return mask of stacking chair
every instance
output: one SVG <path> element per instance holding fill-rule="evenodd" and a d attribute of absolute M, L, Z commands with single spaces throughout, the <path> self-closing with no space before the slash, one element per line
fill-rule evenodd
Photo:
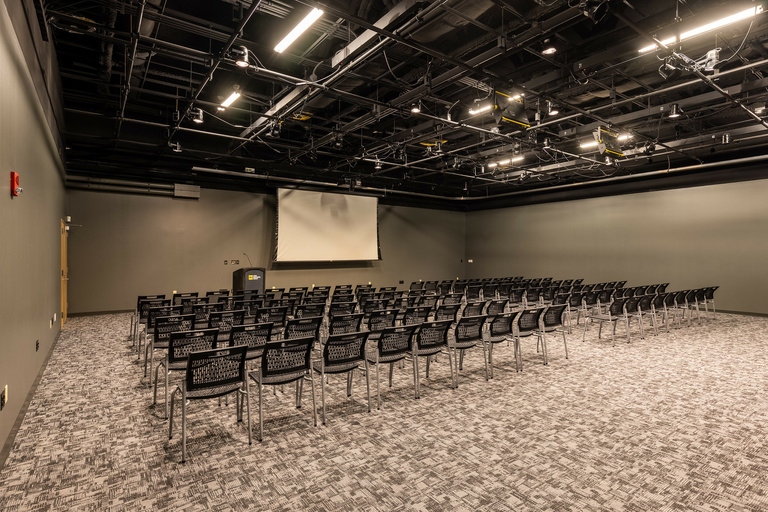
<path fill-rule="evenodd" d="M 491 283 L 486 283 L 482 285 L 482 292 L 484 300 L 497 300 L 497 294 L 499 286 L 497 283 L 489 282 Z"/>
<path fill-rule="evenodd" d="M 332 316 L 328 320 L 328 335 L 348 334 L 360 331 L 360 328 L 364 315 L 363 313 L 351 313 L 353 314 L 348 314 Z"/>
<path fill-rule="evenodd" d="M 509 301 L 509 306 L 510 310 L 516 310 L 523 307 L 525 298 L 525 289 L 521 288 L 510 288 L 508 293 Z"/>
<path fill-rule="evenodd" d="M 666 293 L 659 293 L 654 295 L 650 304 L 651 313 L 650 313 L 656 334 L 658 334 L 657 327 L 659 315 L 661 315 L 666 330 L 669 332 L 665 307 L 665 299 L 668 294 Z"/>
<path fill-rule="evenodd" d="M 410 325 L 408 326 L 388 327 L 381 330 L 379 336 L 376 352 L 369 350 L 366 356 L 369 364 L 375 365 L 376 369 L 376 379 L 377 409 L 381 408 L 380 389 L 380 372 L 379 368 L 381 364 L 389 364 L 389 388 L 393 386 L 394 363 L 404 360 L 408 352 L 411 350 L 412 338 L 417 327 L 416 325 Z"/>
<path fill-rule="evenodd" d="M 424 284 L 424 292 L 427 294 L 436 295 L 437 293 L 438 282 L 436 281 L 426 281 Z"/>
<path fill-rule="evenodd" d="M 663 305 L 664 305 L 664 315 L 667 332 L 669 332 L 669 326 L 670 316 L 673 326 L 676 319 L 678 321 L 678 327 L 680 327 L 680 322 L 678 319 L 677 314 L 678 310 L 676 306 L 676 299 L 678 292 L 666 292 Z"/>
<path fill-rule="evenodd" d="M 468 301 L 465 306 L 461 313 L 461 317 L 479 316 L 483 314 L 487 302 L 483 301 L 476 301 L 470 302 Z"/>
<path fill-rule="evenodd" d="M 301 304 L 296 306 L 295 314 L 295 318 L 314 317 L 320 316 L 324 318 L 326 310 L 326 305 L 325 301 L 318 303 L 307 303 Z"/>
<path fill-rule="evenodd" d="M 255 323 L 273 323 L 273 333 L 277 335 L 281 334 L 287 321 L 288 308 L 284 306 L 277 306 L 275 307 L 267 307 L 259 308 L 256 312 L 255 319 Z"/>
<path fill-rule="evenodd" d="M 516 363 L 518 371 L 522 371 L 523 367 L 521 344 L 521 338 L 537 335 L 537 347 L 542 344 L 542 332 L 540 329 L 540 319 L 546 308 L 546 307 L 524 309 L 520 310 L 515 317 L 512 324 L 515 347 L 515 352 L 517 359 Z M 546 350 L 542 346 L 542 353 L 544 364 L 548 363 Z"/>
<path fill-rule="evenodd" d="M 680 311 L 680 315 L 679 326 L 685 319 L 690 327 L 690 312 L 688 307 L 686 298 L 691 290 L 683 290 L 676 293 L 674 297 L 674 306 L 673 308 L 676 313 Z"/>
<path fill-rule="evenodd" d="M 357 332 L 348 334 L 331 335 L 324 343 L 322 359 L 312 362 L 313 370 L 321 376 L 322 424 L 326 425 L 325 388 L 326 384 L 325 379 L 325 374 L 347 374 L 347 397 L 351 396 L 353 376 L 354 369 L 359 369 L 361 362 L 364 366 L 368 401 L 368 413 L 371 409 L 370 392 L 370 373 L 368 369 L 368 361 L 366 357 L 366 346 L 370 332 Z"/>
<path fill-rule="evenodd" d="M 263 436 L 263 391 L 262 387 L 267 385 L 276 386 L 296 382 L 296 407 L 301 409 L 301 397 L 303 389 L 303 381 L 309 378 L 311 385 L 314 426 L 317 426 L 316 405 L 314 387 L 314 378 L 312 370 L 311 354 L 314 338 L 307 337 L 265 343 L 260 369 L 248 373 L 250 377 L 256 384 L 259 394 L 259 432 L 258 439 L 261 443 Z"/>
<path fill-rule="evenodd" d="M 148 319 L 148 329 L 152 334 L 145 346 L 144 376 L 147 377 L 147 366 L 149 361 L 150 372 L 154 365 L 154 351 L 158 349 L 167 349 L 170 333 L 174 331 L 192 330 L 194 322 L 194 314 L 184 315 L 174 311 L 167 316 L 156 316 L 151 323 Z M 177 306 L 168 309 L 180 310 L 181 306 Z M 151 387 L 151 378 L 149 384 Z"/>
<path fill-rule="evenodd" d="M 248 299 L 235 302 L 234 307 L 235 310 L 245 310 L 246 314 L 246 318 L 250 318 L 251 319 L 255 318 L 256 312 L 259 308 L 263 307 L 264 300 L 256 298 L 258 299 Z"/>
<path fill-rule="evenodd" d="M 135 346 L 138 336 L 138 331 L 140 320 L 146 323 L 146 308 L 151 307 L 148 305 L 144 308 L 143 303 L 149 303 L 155 301 L 161 301 L 165 299 L 165 294 L 155 295 L 139 295 L 137 299 L 137 305 L 131 318 L 130 334 L 132 341 L 132 345 Z M 164 304 L 158 303 L 153 306 L 160 306 Z"/>
<path fill-rule="evenodd" d="M 308 317 L 288 320 L 283 333 L 283 339 L 291 339 L 308 337 L 312 336 L 314 340 L 319 340 L 320 330 L 324 318 L 320 316 L 316 317 Z"/>
<path fill-rule="evenodd" d="M 243 310 L 231 310 L 229 311 L 214 311 L 209 314 L 209 326 L 219 328 L 218 342 L 228 342 L 229 340 L 231 328 L 236 325 L 244 325 L 245 311 Z"/>
<path fill-rule="evenodd" d="M 488 327 L 488 335 L 484 340 L 487 346 L 488 363 L 490 378 L 494 378 L 493 357 L 493 347 L 497 344 L 505 341 L 509 342 L 509 340 L 512 335 L 512 324 L 515 317 L 515 313 L 501 313 L 489 318 L 486 324 Z M 514 355 L 517 369 L 518 354 L 515 351 Z M 512 344 L 516 351 L 517 344 Z"/>
<path fill-rule="evenodd" d="M 710 287 L 704 288 L 704 297 L 705 299 L 703 303 L 705 310 L 708 315 L 709 311 L 709 305 L 713 306 L 712 307 L 712 315 L 713 320 L 716 319 L 716 311 L 715 306 L 714 295 L 715 291 L 720 287 L 716 286 Z"/>
<path fill-rule="evenodd" d="M 549 357 L 545 334 L 558 332 L 562 334 L 565 351 L 565 358 L 568 359 L 568 352 L 566 336 L 566 328 L 563 321 L 568 304 L 549 305 L 540 317 L 539 322 L 539 330 L 541 334 L 541 340 L 542 350 L 545 354 L 546 364 L 548 364 Z"/>
<path fill-rule="evenodd" d="M 401 324 L 404 325 L 410 325 L 422 323 L 427 321 L 432 308 L 424 306 L 420 307 L 407 307 L 403 316 Z"/>
<path fill-rule="evenodd" d="M 394 327 L 399 310 L 395 309 L 384 309 L 380 310 L 374 311 L 368 317 L 366 321 L 366 327 L 371 333 L 370 339 L 378 339 L 380 333 L 378 332 L 384 329 Z"/>
<path fill-rule="evenodd" d="M 423 289 L 423 283 L 420 281 L 415 281 L 411 283 L 409 287 L 409 291 L 422 291 Z"/>
<path fill-rule="evenodd" d="M 635 296 L 625 298 L 627 299 L 624 306 L 624 314 L 626 318 L 628 325 L 631 325 L 631 320 L 637 316 L 638 306 L 641 299 L 643 295 L 633 295 Z M 642 337 L 644 336 L 642 326 L 640 326 L 641 336 Z M 643 289 L 645 287 L 639 287 Z"/>
<path fill-rule="evenodd" d="M 333 316 L 347 314 L 355 313 L 357 304 L 357 302 L 353 300 L 348 301 L 338 302 L 332 301 L 329 307 L 329 316 Z"/>
<path fill-rule="evenodd" d="M 169 376 L 171 371 L 186 371 L 188 354 L 194 351 L 209 350 L 216 348 L 218 329 L 212 328 L 210 329 L 205 329 L 185 331 L 175 331 L 170 333 L 168 344 L 168 348 L 165 359 L 160 362 L 155 371 L 153 405 L 156 405 L 157 399 L 158 373 L 161 367 L 164 367 L 165 386 L 164 390 L 165 394 L 165 419 L 168 419 L 169 407 Z"/>
<path fill-rule="evenodd" d="M 476 316 L 462 316 L 456 325 L 453 338 L 449 338 L 449 349 L 453 349 L 454 365 L 457 369 L 454 382 L 454 389 L 458 387 L 458 374 L 463 368 L 463 361 L 466 350 L 479 345 L 483 348 L 483 358 L 485 369 L 485 379 L 489 381 L 487 353 L 486 352 L 487 347 L 483 339 L 483 327 L 488 317 L 483 315 Z"/>
<path fill-rule="evenodd" d="M 525 308 L 532 308 L 541 305 L 541 287 L 530 287 L 525 293 L 523 303 Z"/>
<path fill-rule="evenodd" d="M 426 357 L 426 378 L 429 378 L 430 359 L 439 353 L 443 353 L 443 349 L 448 350 L 448 334 L 452 322 L 448 320 L 436 322 L 427 322 L 423 323 L 419 326 L 413 339 L 411 350 L 407 353 L 412 357 L 413 365 L 415 399 L 420 399 L 420 394 L 419 357 Z M 455 382 L 453 364 L 449 352 L 448 357 L 451 375 L 451 389 Z"/>
<path fill-rule="evenodd" d="M 133 324 L 133 346 L 138 345 L 137 351 L 140 358 L 141 342 L 141 326 L 144 325 L 144 335 L 146 338 L 146 329 L 150 308 L 159 307 L 170 306 L 171 300 L 163 298 L 146 298 L 146 295 L 144 299 L 140 297 L 138 301 L 136 318 Z"/>
<path fill-rule="evenodd" d="M 607 322 L 611 327 L 611 338 L 614 347 L 615 345 L 615 336 L 616 326 L 619 320 L 624 319 L 625 323 L 628 343 L 630 342 L 629 321 L 629 316 L 627 315 L 626 304 L 629 299 L 625 296 L 620 298 L 614 298 L 608 309 L 607 313 L 599 313 L 595 312 L 587 315 L 585 319 L 585 324 L 583 334 L 583 342 L 585 340 L 588 327 L 591 320 L 598 321 L 599 325 L 598 340 L 601 336 L 603 323 Z"/>
<path fill-rule="evenodd" d="M 445 305 L 458 304 L 462 304 L 464 299 L 463 294 L 459 293 L 448 293 L 443 296 L 442 300 L 442 304 Z"/>
<path fill-rule="evenodd" d="M 593 291 L 587 291 L 582 293 L 582 303 L 577 312 L 577 324 L 579 323 L 582 315 L 583 314 L 585 318 L 589 315 L 593 313 L 598 304 L 597 299 L 597 293 Z"/>
<path fill-rule="evenodd" d="M 380 310 L 384 310 L 388 308 L 389 301 L 385 299 L 368 299 L 362 306 L 362 312 L 368 315 L 375 311 Z"/>
<path fill-rule="evenodd" d="M 190 292 L 186 293 L 174 293 L 172 296 L 172 305 L 177 306 L 182 305 L 182 301 L 187 298 L 198 297 L 198 292 Z"/>
<path fill-rule="evenodd" d="M 209 317 L 211 312 L 218 311 L 222 311 L 222 305 L 219 303 L 205 303 L 203 304 L 197 304 L 193 306 L 193 313 L 195 316 L 194 325 L 194 329 L 203 329 L 209 327 Z"/>
<path fill-rule="evenodd" d="M 478 301 L 482 299 L 480 295 L 482 290 L 482 285 L 468 285 L 466 288 L 466 301 Z"/>
<path fill-rule="evenodd" d="M 182 314 L 188 314 L 193 313 L 193 307 L 198 304 L 209 304 L 209 296 L 204 297 L 187 297 L 183 298 L 181 302 L 182 308 Z"/>
<path fill-rule="evenodd" d="M 222 289 L 217 291 L 210 291 L 206 292 L 206 297 L 208 297 L 208 303 L 211 304 L 215 303 L 219 301 L 221 297 L 225 297 L 229 295 L 229 290 Z"/>
<path fill-rule="evenodd" d="M 498 315 L 504 313 L 506 309 L 508 303 L 508 299 L 497 299 L 495 300 L 491 300 L 487 302 L 487 307 L 485 313 L 490 316 Z"/>
<path fill-rule="evenodd" d="M 250 405 L 248 383 L 245 365 L 246 347 L 240 346 L 191 352 L 188 354 L 185 380 L 181 382 L 171 395 L 171 405 L 169 427 L 169 440 L 173 434 L 173 414 L 176 395 L 181 394 L 182 420 L 182 462 L 186 461 L 186 449 L 187 431 L 186 427 L 187 405 L 188 401 L 211 398 L 217 398 L 233 393 L 237 394 L 237 402 L 236 413 L 238 422 L 242 422 L 242 401 L 246 404 L 248 428 L 249 445 L 252 441 L 250 414 Z"/>
<path fill-rule="evenodd" d="M 434 315 L 434 321 L 450 320 L 453 324 L 457 321 L 458 315 L 460 308 L 460 304 L 441 304 L 437 309 Z"/>
<path fill-rule="evenodd" d="M 414 306 L 423 307 L 428 307 L 433 310 L 437 305 L 438 297 L 437 295 L 421 295 L 415 302 Z"/>
<path fill-rule="evenodd" d="M 246 361 L 251 361 L 261 358 L 266 344 L 272 340 L 272 335 L 273 323 L 269 322 L 265 323 L 236 325 L 231 328 L 230 333 L 229 346 L 236 346 L 243 345 L 247 346 Z"/>

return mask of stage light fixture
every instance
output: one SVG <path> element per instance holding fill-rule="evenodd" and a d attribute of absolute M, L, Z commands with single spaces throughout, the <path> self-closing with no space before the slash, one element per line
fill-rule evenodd
<path fill-rule="evenodd" d="M 677 103 L 675 103 L 671 105 L 670 112 L 668 117 L 673 119 L 676 118 L 680 117 L 682 111 Z"/>
<path fill-rule="evenodd" d="M 239 46 L 237 47 L 233 47 L 230 51 L 235 58 L 237 67 L 247 68 L 249 65 L 249 50 L 244 46 Z"/>
<path fill-rule="evenodd" d="M 547 99 L 547 105 L 548 115 L 550 116 L 554 116 L 559 114 L 559 110 L 557 106 L 551 101 Z"/>
<path fill-rule="evenodd" d="M 193 121 L 193 122 L 198 124 L 202 124 L 204 120 L 204 116 L 203 111 L 201 108 L 194 108 L 190 110 L 189 118 Z"/>

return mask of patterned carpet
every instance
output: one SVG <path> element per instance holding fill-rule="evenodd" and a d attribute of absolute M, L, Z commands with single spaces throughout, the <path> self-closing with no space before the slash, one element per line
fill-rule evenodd
<path fill-rule="evenodd" d="M 258 510 L 281 511 L 306 510 L 456 511 L 591 510 L 669 511 L 676 510 L 768 510 L 768 458 L 767 319 L 721 314 L 716 320 L 641 339 L 634 330 L 632 344 L 596 339 L 597 329 L 591 329 L 584 344 L 579 331 L 569 336 L 570 359 L 565 360 L 562 342 L 550 338 L 550 366 L 542 366 L 533 342 L 524 340 L 524 371 L 516 374 L 511 346 L 497 345 L 495 379 L 485 382 L 480 349 L 468 352 L 458 390 L 449 390 L 450 375 L 445 357 L 432 367 L 430 381 L 422 380 L 422 399 L 414 400 L 410 365 L 395 371 L 395 388 L 383 389 L 382 410 L 366 413 L 364 378 L 356 377 L 351 400 L 344 396 L 344 379 L 332 379 L 327 393 L 328 425 L 312 427 L 311 398 L 306 387 L 302 410 L 292 408 L 293 388 L 267 396 L 264 442 L 248 445 L 245 425 L 235 423 L 235 408 L 210 401 L 190 404 L 188 462 L 181 464 L 181 429 L 169 442 L 161 404 L 156 408 L 127 339 L 128 314 L 72 318 L 66 324 L 0 476 L 0 511 L 75 510 Z M 257 394 L 252 389 L 252 415 L 257 429 Z"/>

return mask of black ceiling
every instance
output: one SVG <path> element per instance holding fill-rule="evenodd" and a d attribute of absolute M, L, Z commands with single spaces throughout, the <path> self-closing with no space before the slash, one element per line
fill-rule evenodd
<path fill-rule="evenodd" d="M 372 193 L 407 203 L 498 205 L 500 199 L 611 183 L 614 188 L 652 177 L 655 184 L 676 175 L 757 162 L 768 139 L 768 126 L 757 106 L 768 99 L 767 14 L 760 14 L 655 51 L 639 53 L 638 49 L 668 37 L 758 5 L 750 1 L 656 0 L 404 0 L 256 1 L 228 0 L 38 0 L 40 18 L 57 51 L 64 93 L 67 173 L 73 179 L 136 180 L 248 189 L 293 186 Z M 315 6 L 325 11 L 321 18 L 281 55 L 273 47 Z M 579 147 L 599 128 L 626 138 L 617 154 Z M 469 110 L 494 103 L 504 108 L 517 104 L 531 126 L 497 119 L 488 111 L 471 116 Z M 232 49 L 248 48 L 250 67 L 237 67 Z M 704 70 L 705 54 L 719 48 L 719 62 L 714 72 Z M 243 96 L 223 111 L 217 108 L 236 86 Z M 190 119 L 195 108 L 203 109 L 203 124 Z M 683 111 L 679 118 L 668 117 L 674 103 Z M 541 51 L 552 43 L 558 52 L 547 56 Z"/>

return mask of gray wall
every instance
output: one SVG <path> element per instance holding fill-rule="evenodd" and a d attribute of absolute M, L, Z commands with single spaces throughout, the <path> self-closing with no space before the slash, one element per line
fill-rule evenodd
<path fill-rule="evenodd" d="M 271 260 L 274 235 L 274 196 L 239 192 L 203 189 L 199 200 L 78 190 L 67 190 L 67 213 L 79 227 L 72 227 L 69 250 L 70 259 L 69 304 L 71 313 L 133 309 L 137 295 L 151 293 L 170 293 L 174 290 L 199 292 L 231 287 L 233 270 L 249 264 L 243 252 L 248 254 L 254 266 L 267 268 L 266 285 L 279 287 L 370 282 L 375 286 L 397 285 L 403 279 L 406 288 L 410 281 L 464 277 L 464 214 L 415 208 L 379 206 L 379 226 L 382 261 L 349 265 L 272 265 Z M 239 260 L 239 266 L 224 265 L 224 261 Z"/>
<path fill-rule="evenodd" d="M 466 256 L 474 261 L 467 265 L 467 277 L 517 275 L 563 278 L 584 278 L 586 282 L 625 280 L 637 285 L 670 281 L 670 290 L 717 285 L 716 302 L 720 309 L 768 314 L 768 303 L 763 296 L 763 286 L 768 280 L 768 180 L 755 181 L 545 204 L 469 213 L 466 220 Z"/>
<path fill-rule="evenodd" d="M 0 389 L 8 385 L 9 402 L 0 413 L 0 445 L 5 442 L 59 329 L 59 323 L 49 323 L 55 313 L 59 317 L 60 305 L 60 220 L 64 214 L 64 185 L 61 177 L 63 170 L 44 110 L 41 105 L 4 2 L 0 2 L 0 142 L 0 220 L 0 282 L 2 286 L 0 297 Z M 18 172 L 24 191 L 20 197 L 11 199 L 9 171 Z M 40 350 L 35 352 L 35 340 L 40 340 Z M 24 34 L 26 44 L 30 44 L 29 34 Z"/>

